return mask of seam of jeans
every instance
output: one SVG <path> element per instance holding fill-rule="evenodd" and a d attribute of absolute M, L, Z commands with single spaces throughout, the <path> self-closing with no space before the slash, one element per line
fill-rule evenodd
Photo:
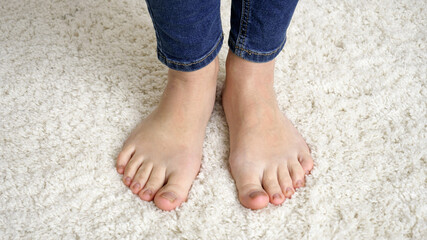
<path fill-rule="evenodd" d="M 236 40 L 236 47 L 238 44 L 239 40 L 242 41 L 242 44 L 240 45 L 244 46 L 247 35 L 248 27 L 249 16 L 250 12 L 249 13 L 250 4 L 250 0 L 246 1 L 247 0 L 243 0 L 242 3 L 242 7 L 240 23 L 239 35 Z M 243 31 L 244 29 L 244 33 Z"/>
<path fill-rule="evenodd" d="M 160 45 L 162 45 L 160 36 L 158 34 L 158 29 L 157 25 L 154 20 L 154 12 L 153 14 L 152 9 L 150 4 L 148 0 L 145 0 L 149 14 L 152 20 L 154 31 L 156 36 L 157 44 L 158 46 L 160 42 Z"/>
<path fill-rule="evenodd" d="M 250 11 L 250 0 L 244 2 L 247 2 L 247 4 L 245 4 L 245 23 L 244 21 L 245 25 L 245 29 L 244 33 L 243 44 L 242 46 L 244 46 L 246 38 L 247 38 L 248 27 Z"/>
<path fill-rule="evenodd" d="M 189 63 L 181 63 L 171 60 L 167 59 L 165 55 L 160 51 L 161 55 L 160 55 L 166 62 L 171 63 L 182 66 L 190 66 L 202 62 L 207 58 L 216 50 L 220 43 L 223 39 L 224 35 L 222 32 L 221 35 L 215 46 L 204 58 L 199 60 L 195 62 Z"/>
<path fill-rule="evenodd" d="M 250 55 L 256 55 L 267 56 L 271 55 L 275 53 L 282 48 L 286 41 L 286 36 L 284 40 L 280 45 L 280 46 L 273 51 L 268 53 L 260 53 L 256 52 L 246 49 L 243 48 L 238 46 L 231 38 L 230 40 L 234 47 L 242 51 L 244 51 L 248 53 Z"/>

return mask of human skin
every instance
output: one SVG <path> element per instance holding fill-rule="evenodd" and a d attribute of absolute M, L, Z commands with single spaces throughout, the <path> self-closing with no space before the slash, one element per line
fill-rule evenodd
<path fill-rule="evenodd" d="M 309 174 L 314 165 L 309 148 L 302 137 L 286 116 L 280 111 L 273 88 L 275 60 L 265 63 L 253 63 L 240 58 L 230 51 L 226 63 L 226 79 L 222 95 L 222 100 L 230 135 L 230 150 L 229 163 L 231 172 L 236 184 L 241 205 L 251 209 L 262 209 L 270 203 L 277 205 L 281 204 L 294 193 L 296 188 L 303 187 L 305 183 L 305 174 Z M 147 118 L 143 119 L 131 133 L 117 159 L 117 171 L 123 175 L 123 183 L 143 200 L 152 201 L 162 210 L 172 210 L 179 206 L 186 200 L 193 181 L 199 172 L 206 126 L 212 111 L 215 99 L 216 83 L 219 67 L 218 58 L 202 69 L 191 72 L 181 72 L 170 69 L 168 73 L 168 83 L 158 106 Z"/>

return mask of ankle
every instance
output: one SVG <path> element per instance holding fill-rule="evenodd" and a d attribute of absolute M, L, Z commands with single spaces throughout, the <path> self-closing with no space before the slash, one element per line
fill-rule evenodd
<path fill-rule="evenodd" d="M 211 63 L 204 67 L 198 70 L 189 72 L 178 71 L 169 69 L 168 73 L 168 77 L 169 81 L 175 81 L 189 86 L 212 85 L 216 85 L 217 77 L 219 70 L 219 61 L 217 56 Z"/>
<path fill-rule="evenodd" d="M 229 51 L 226 62 L 226 72 L 228 83 L 229 84 L 235 85 L 239 88 L 257 88 L 260 86 L 266 86 L 273 85 L 274 75 L 274 71 L 275 61 L 273 60 L 269 62 L 263 63 L 259 63 L 251 62 L 237 56 L 233 52 Z"/>
<path fill-rule="evenodd" d="M 222 93 L 222 102 L 226 115 L 232 115 L 240 119 L 257 119 L 261 116 L 275 116 L 279 111 L 276 96 L 273 85 L 274 75 L 274 60 L 266 63 L 255 63 L 247 61 L 237 56 L 230 51 L 226 62 L 226 79 Z"/>

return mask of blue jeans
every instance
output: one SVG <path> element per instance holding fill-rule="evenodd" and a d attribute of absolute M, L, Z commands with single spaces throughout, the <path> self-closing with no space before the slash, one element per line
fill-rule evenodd
<path fill-rule="evenodd" d="M 220 51 L 224 37 L 222 29 L 220 11 L 220 0 L 146 0 L 147 6 L 152 19 L 156 35 L 158 59 L 169 68 L 180 71 L 192 71 L 200 69 L 213 61 Z M 232 0 L 230 23 L 231 27 L 228 42 L 229 47 L 232 52 L 243 59 L 254 62 L 267 62 L 275 58 L 283 48 L 286 40 L 286 31 L 288 27 L 298 0 Z"/>

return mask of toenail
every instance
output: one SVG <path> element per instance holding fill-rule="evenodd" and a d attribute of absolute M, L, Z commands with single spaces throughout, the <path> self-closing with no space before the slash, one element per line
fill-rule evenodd
<path fill-rule="evenodd" d="M 130 177 L 126 177 L 124 181 L 126 185 L 129 185 L 131 181 L 131 178 Z"/>
<path fill-rule="evenodd" d="M 161 198 L 162 197 L 169 200 L 171 203 L 175 201 L 176 197 L 174 193 L 170 192 L 165 192 L 161 194 Z"/>
<path fill-rule="evenodd" d="M 292 188 L 288 187 L 286 190 L 286 194 L 287 196 L 291 194 L 292 194 Z"/>
<path fill-rule="evenodd" d="M 307 171 L 306 169 L 305 174 L 308 175 L 309 173 L 308 169 Z"/>
<path fill-rule="evenodd" d="M 303 186 L 303 184 L 301 180 L 298 180 L 296 183 L 296 187 L 298 188 Z"/>
<path fill-rule="evenodd" d="M 149 189 L 147 189 L 143 192 L 143 196 L 151 197 L 152 193 L 153 192 Z"/>
<path fill-rule="evenodd" d="M 118 166 L 118 171 L 119 173 L 123 173 L 124 167 L 122 166 Z"/>
<path fill-rule="evenodd" d="M 136 183 L 133 187 L 134 190 L 136 190 L 140 188 L 140 184 L 138 183 Z"/>
<path fill-rule="evenodd" d="M 281 195 L 278 193 L 277 193 L 273 195 L 273 200 L 280 199 L 281 199 Z"/>
<path fill-rule="evenodd" d="M 251 198 L 256 198 L 258 196 L 265 195 L 265 193 L 261 191 L 256 191 L 249 194 L 250 199 Z"/>

